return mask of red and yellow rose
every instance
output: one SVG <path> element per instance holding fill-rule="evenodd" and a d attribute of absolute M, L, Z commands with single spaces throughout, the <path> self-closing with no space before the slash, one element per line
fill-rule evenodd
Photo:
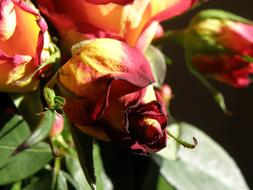
<path fill-rule="evenodd" d="M 186 30 L 186 36 L 185 41 L 191 44 L 191 46 L 186 46 L 191 55 L 191 60 L 196 69 L 201 73 L 212 77 L 217 80 L 235 87 L 246 87 L 252 82 L 250 77 L 253 73 L 253 23 L 245 19 L 224 11 L 218 10 L 207 10 L 200 13 L 193 20 L 188 30 Z"/>
<path fill-rule="evenodd" d="M 56 84 L 56 88 L 60 94 L 66 98 L 66 103 L 64 110 L 69 119 L 82 131 L 101 140 L 108 140 L 119 141 L 136 151 L 145 152 L 155 152 L 166 146 L 166 140 L 167 136 L 165 128 L 167 123 L 167 113 L 159 94 L 154 91 L 152 84 L 154 80 L 149 64 L 142 54 L 138 49 L 129 47 L 126 43 L 111 39 L 102 39 L 90 40 L 80 47 L 76 49 L 71 59 L 61 67 L 57 75 Z"/>

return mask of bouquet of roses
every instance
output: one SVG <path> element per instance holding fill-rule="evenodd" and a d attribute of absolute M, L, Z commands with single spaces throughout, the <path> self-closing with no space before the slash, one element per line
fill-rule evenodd
<path fill-rule="evenodd" d="M 251 82 L 250 76 L 253 72 L 253 23 L 249 20 L 222 10 L 204 10 L 195 15 L 187 27 L 179 30 L 164 30 L 162 23 L 167 22 L 204 3 L 197 0 L 25 0 L 0 0 L 0 94 L 2 102 L 0 113 L 0 188 L 7 190 L 43 190 L 47 189 L 68 190 L 99 189 L 103 190 L 118 189 L 129 189 L 214 190 L 245 190 L 249 189 L 239 169 L 231 157 L 207 135 L 192 125 L 174 119 L 169 108 L 173 94 L 169 85 L 164 83 L 167 64 L 172 62 L 162 51 L 165 43 L 175 43 L 183 47 L 186 66 L 211 94 L 225 114 L 229 114 L 222 93 L 212 85 L 209 79 L 213 79 L 236 88 L 248 86 Z"/>

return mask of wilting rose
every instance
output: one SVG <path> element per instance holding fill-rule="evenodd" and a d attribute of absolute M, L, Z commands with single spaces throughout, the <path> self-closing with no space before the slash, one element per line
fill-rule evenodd
<path fill-rule="evenodd" d="M 41 11 L 48 17 L 57 29 L 65 47 L 68 49 L 74 44 L 84 39 L 96 37 L 106 37 L 124 40 L 131 46 L 136 46 L 140 49 L 145 49 L 156 34 L 161 32 L 161 28 L 159 22 L 178 15 L 192 7 L 197 0 L 106 0 L 102 1 L 96 0 L 37 0 Z"/>
<path fill-rule="evenodd" d="M 0 91 L 14 92 L 27 91 L 33 90 L 37 88 L 39 82 L 38 75 L 32 75 L 41 63 L 41 59 L 46 59 L 47 54 L 45 53 L 41 57 L 43 46 L 46 47 L 46 43 L 44 46 L 44 36 L 49 34 L 45 34 L 47 27 L 46 23 L 32 6 L 31 4 L 28 4 L 23 1 L 15 0 L 1 0 L 0 3 L 0 68 L 1 72 L 0 77 Z"/>
<path fill-rule="evenodd" d="M 209 10 L 203 12 L 196 16 L 191 25 L 187 35 L 188 39 L 191 44 L 189 48 L 192 58 L 192 62 L 197 69 L 202 73 L 210 76 L 224 83 L 237 87 L 243 87 L 248 86 L 251 81 L 250 77 L 253 73 L 253 24 L 245 19 L 237 17 L 237 16 L 227 12 L 214 10 Z"/>
<path fill-rule="evenodd" d="M 167 114 L 160 96 L 156 93 L 151 85 L 154 81 L 149 65 L 143 55 L 138 49 L 129 47 L 126 43 L 111 39 L 102 39 L 91 40 L 87 42 L 75 52 L 71 59 L 60 68 L 57 78 L 56 87 L 60 94 L 66 98 L 66 103 L 64 110 L 71 121 L 82 131 L 101 140 L 111 141 L 119 141 L 137 151 L 146 152 L 155 152 L 166 146 L 166 132 Z"/>

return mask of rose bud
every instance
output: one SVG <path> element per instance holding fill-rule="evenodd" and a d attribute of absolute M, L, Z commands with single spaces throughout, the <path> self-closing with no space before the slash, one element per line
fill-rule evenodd
<path fill-rule="evenodd" d="M 169 85 L 165 84 L 163 84 L 158 90 L 159 93 L 164 102 L 165 102 L 166 106 L 168 106 L 170 102 L 170 101 L 173 97 L 172 91 Z"/>
<path fill-rule="evenodd" d="M 187 50 L 190 54 L 192 63 L 200 73 L 210 76 L 219 81 L 234 87 L 247 87 L 251 81 L 250 76 L 253 72 L 253 23 L 250 21 L 227 12 L 219 10 L 208 10 L 200 13 L 193 19 L 187 31 L 186 29 L 186 37 L 183 39 L 191 46 L 186 46 Z"/>
<path fill-rule="evenodd" d="M 44 36 L 49 34 L 46 34 L 47 25 L 42 18 L 31 4 L 25 3 L 24 1 L 12 0 L 2 0 L 0 3 L 0 68 L 1 72 L 0 79 L 0 91 L 13 92 L 21 92 L 34 90 L 38 87 L 39 79 L 38 75 L 35 74 L 36 69 L 38 68 L 41 63 L 41 55 L 48 44 L 44 44 Z M 45 54 L 42 59 L 46 59 Z"/>
<path fill-rule="evenodd" d="M 101 38 L 88 41 L 79 46 L 79 49 L 75 49 L 74 53 L 71 59 L 61 67 L 57 75 L 55 88 L 61 96 L 66 97 L 66 103 L 64 110 L 69 119 L 83 132 L 98 139 L 108 141 L 118 141 L 135 151 L 139 151 L 143 153 L 157 151 L 166 146 L 166 134 L 167 114 L 160 96 L 154 90 L 152 84 L 154 80 L 149 64 L 143 55 L 138 49 L 129 47 L 126 43 L 117 40 Z"/>
<path fill-rule="evenodd" d="M 58 113 L 56 113 L 55 116 L 55 120 L 52 127 L 49 135 L 51 136 L 49 137 L 54 137 L 58 135 L 63 131 L 64 127 L 64 119 L 63 115 L 62 115 Z"/>
<path fill-rule="evenodd" d="M 113 38 L 127 42 L 131 46 L 136 46 L 143 51 L 146 48 L 157 33 L 161 32 L 161 27 L 158 23 L 178 15 L 192 7 L 198 0 L 116 0 L 105 0 L 101 1 L 97 0 L 37 0 L 40 9 L 50 20 L 56 28 L 65 47 L 68 52 L 72 45 L 88 38 L 101 37 Z"/>

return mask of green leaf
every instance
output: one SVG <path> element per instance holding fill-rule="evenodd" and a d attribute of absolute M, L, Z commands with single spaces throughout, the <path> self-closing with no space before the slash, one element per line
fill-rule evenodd
<path fill-rule="evenodd" d="M 76 153 L 74 149 L 70 149 L 69 153 L 63 158 L 65 158 L 65 162 L 67 169 L 67 170 L 73 178 L 74 182 L 72 181 L 70 180 L 72 179 L 66 178 L 73 184 L 77 183 L 77 190 L 88 189 L 86 190 L 90 189 L 90 187 L 85 177 L 80 164 Z M 76 186 L 75 184 L 74 186 Z"/>
<path fill-rule="evenodd" d="M 165 79 L 166 75 L 166 62 L 165 58 L 163 54 L 159 49 L 154 46 L 150 45 L 145 52 L 145 56 L 149 62 L 150 65 L 156 82 L 155 85 L 156 86 L 158 87 L 162 85 Z"/>
<path fill-rule="evenodd" d="M 156 190 L 177 190 L 172 186 L 170 185 L 162 175 L 159 175 L 157 186 Z"/>
<path fill-rule="evenodd" d="M 238 167 L 232 158 L 228 155 L 224 149 L 213 140 L 204 133 L 198 129 L 186 123 L 180 123 L 180 126 L 174 123 L 173 127 L 180 127 L 181 137 L 184 139 L 190 139 L 194 136 L 199 142 L 195 149 L 187 149 L 180 147 L 178 153 L 178 160 L 172 160 L 156 155 L 155 158 L 156 161 L 161 167 L 160 171 L 164 178 L 178 190 L 223 190 L 249 190 L 245 181 Z"/>
<path fill-rule="evenodd" d="M 113 187 L 112 183 L 108 177 L 105 172 L 101 158 L 100 152 L 99 150 L 99 146 L 95 144 L 94 147 L 93 153 L 94 155 L 95 168 L 95 172 L 97 180 L 95 181 L 97 181 L 96 185 L 98 190 L 112 190 L 113 188 Z"/>
<path fill-rule="evenodd" d="M 15 156 L 9 157 L 8 161 L 3 165 L 1 165 L 0 170 L 0 185 L 4 185 L 7 184 L 24 179 L 34 174 L 44 167 L 52 158 L 51 150 L 48 144 L 41 142 L 34 146 L 24 151 L 23 151 Z M 14 146 L 8 145 L 10 146 L 3 146 L 1 147 L 2 149 L 13 150 L 15 149 L 15 146 Z"/>
<path fill-rule="evenodd" d="M 82 168 L 86 178 L 92 190 L 95 190 L 96 188 L 96 180 L 94 167 L 93 156 L 93 145 L 94 139 L 91 137 L 83 133 L 77 128 L 74 126 L 71 127 L 74 143 L 75 143 L 78 155 L 80 162 Z"/>
<path fill-rule="evenodd" d="M 160 173 L 159 170 L 159 166 L 152 160 L 151 159 L 148 165 L 146 165 L 147 169 L 146 169 L 145 173 L 142 172 L 144 176 L 143 177 L 141 188 L 139 188 L 137 189 L 144 190 L 175 190 L 164 178 Z"/>
<path fill-rule="evenodd" d="M 28 148 L 33 145 L 36 144 L 41 141 L 45 139 L 49 134 L 55 120 L 55 113 L 50 110 L 48 110 L 44 112 L 43 111 L 41 120 L 39 124 L 32 134 L 16 149 L 15 154 L 16 154 L 25 149 Z"/>
<path fill-rule="evenodd" d="M 43 174 L 33 181 L 22 190 L 50 190 L 52 183 L 52 171 L 48 171 L 44 173 Z"/>
<path fill-rule="evenodd" d="M 40 98 L 40 90 L 38 90 L 34 91 L 25 93 L 11 93 L 9 94 L 12 99 L 14 103 L 17 108 L 29 125 L 31 129 L 33 129 L 38 125 L 40 121 L 40 117 L 37 114 L 42 112 L 43 111 L 43 107 Z"/>
<path fill-rule="evenodd" d="M 15 149 L 31 134 L 28 126 L 24 119 L 20 116 L 19 115 L 15 115 L 11 117 L 9 121 L 7 121 L 5 125 L 1 128 L 0 129 L 0 168 L 7 162 L 9 158 L 12 154 Z"/>
<path fill-rule="evenodd" d="M 81 190 L 76 180 L 68 173 L 62 170 L 61 171 L 61 172 L 72 187 L 76 190 Z M 87 189 L 87 190 L 91 188 L 89 186 L 87 182 L 87 188 L 83 188 L 86 189 Z"/>
<path fill-rule="evenodd" d="M 61 171 L 60 170 L 57 180 L 56 190 L 68 190 L 67 180 Z"/>
<path fill-rule="evenodd" d="M 21 190 L 22 188 L 22 181 L 17 181 L 19 182 L 14 183 L 11 188 L 10 190 Z"/>

